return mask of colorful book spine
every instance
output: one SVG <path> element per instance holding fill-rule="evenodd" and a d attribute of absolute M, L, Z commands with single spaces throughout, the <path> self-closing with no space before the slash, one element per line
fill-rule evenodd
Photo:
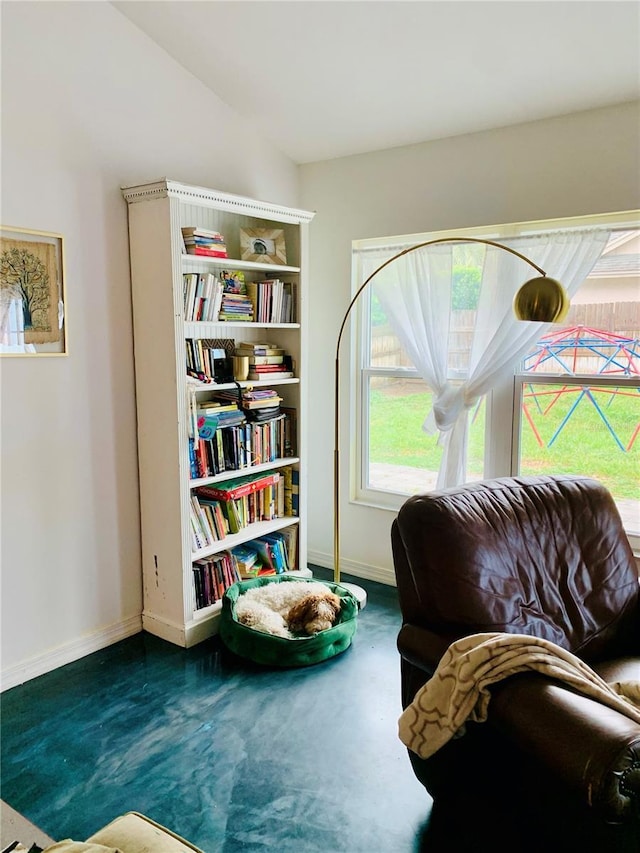
<path fill-rule="evenodd" d="M 275 484 L 279 480 L 281 476 L 279 472 L 271 472 L 257 477 L 254 474 L 254 479 L 242 481 L 229 481 L 224 486 L 218 487 L 211 485 L 202 486 L 197 489 L 197 495 L 205 498 L 223 500 L 231 500 L 249 495 Z"/>

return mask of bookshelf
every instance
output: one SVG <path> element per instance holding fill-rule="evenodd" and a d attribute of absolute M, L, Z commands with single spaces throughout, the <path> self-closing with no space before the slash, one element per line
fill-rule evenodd
<path fill-rule="evenodd" d="M 143 628 L 153 634 L 187 648 L 217 632 L 221 602 L 197 608 L 193 566 L 195 560 L 214 555 L 271 532 L 297 527 L 297 572 L 309 576 L 306 560 L 306 355 L 306 283 L 308 227 L 313 213 L 164 179 L 122 189 L 128 210 L 134 333 L 143 578 Z M 294 359 L 294 377 L 239 382 L 240 388 L 273 388 L 282 399 L 282 406 L 295 411 L 295 454 L 204 477 L 193 477 L 189 446 L 193 404 L 213 399 L 218 391 L 239 391 L 236 382 L 205 383 L 187 376 L 186 363 L 189 341 L 273 342 Z M 298 514 L 258 521 L 203 548 L 193 549 L 190 512 L 192 495 L 197 488 L 260 472 L 284 471 L 288 466 L 295 470 L 298 483 Z M 221 275 L 223 271 L 241 271 L 247 283 L 279 278 L 293 285 L 294 322 L 278 323 L 210 320 L 185 322 L 183 275 L 191 273 Z M 242 258 L 241 230 L 252 233 L 257 229 L 277 230 L 285 244 L 286 264 Z M 185 253 L 181 228 L 206 228 L 224 235 L 228 258 L 209 257 Z"/>

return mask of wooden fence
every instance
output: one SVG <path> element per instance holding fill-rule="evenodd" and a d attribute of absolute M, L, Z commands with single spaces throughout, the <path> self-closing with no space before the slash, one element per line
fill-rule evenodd
<path fill-rule="evenodd" d="M 581 325 L 598 330 L 609 330 L 633 339 L 640 339 L 640 301 L 634 302 L 598 303 L 571 306 L 568 316 L 562 327 Z M 472 338 L 476 312 L 470 310 L 453 312 L 450 334 L 450 368 L 464 369 L 467 365 Z M 406 357 L 400 347 L 397 339 L 387 326 L 379 326 L 372 329 L 372 367 L 412 367 L 411 362 Z"/>

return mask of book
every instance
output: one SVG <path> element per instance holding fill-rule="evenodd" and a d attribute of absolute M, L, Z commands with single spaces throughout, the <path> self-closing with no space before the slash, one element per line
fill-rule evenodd
<path fill-rule="evenodd" d="M 273 355 L 283 355 L 285 351 L 275 343 L 261 342 L 247 342 L 243 341 L 236 344 L 236 351 L 241 350 L 240 355 L 258 355 L 262 356 Z"/>
<path fill-rule="evenodd" d="M 225 242 L 221 235 L 217 237 L 213 237 L 197 235 L 187 236 L 182 235 L 186 246 L 191 245 L 210 247 L 217 247 L 226 248 Z"/>
<path fill-rule="evenodd" d="M 220 500 L 229 501 L 260 491 L 279 482 L 281 476 L 279 472 L 270 472 L 266 474 L 260 474 L 229 480 L 219 486 L 209 485 L 199 487 L 196 491 L 197 497 Z"/>
<path fill-rule="evenodd" d="M 295 517 L 299 515 L 299 481 L 300 473 L 298 469 L 292 468 L 292 513 Z"/>
<path fill-rule="evenodd" d="M 198 413 L 201 413 L 205 415 L 215 415 L 222 412 L 229 411 L 238 411 L 238 407 L 237 403 L 227 403 L 223 404 L 216 401 L 202 401 L 198 406 Z"/>
<path fill-rule="evenodd" d="M 278 380 L 292 378 L 294 377 L 293 372 L 289 371 L 275 372 L 271 372 L 266 375 L 254 371 L 250 371 L 248 375 L 247 379 L 256 381 L 262 379 Z"/>
<path fill-rule="evenodd" d="M 214 230 L 207 229 L 199 226 L 194 227 L 182 227 L 181 231 L 184 237 L 196 236 L 202 236 L 220 240 L 220 241 L 224 242 L 224 238 L 222 234 Z"/>
<path fill-rule="evenodd" d="M 209 322 L 217 320 L 218 314 L 221 306 L 222 292 L 222 283 L 211 273 L 199 275 L 199 277 L 202 281 L 201 291 L 197 300 L 194 298 L 190 311 L 185 310 L 185 319 L 187 322 L 192 321 L 200 321 Z"/>
<path fill-rule="evenodd" d="M 279 348 L 271 348 L 253 349 L 242 346 L 237 346 L 235 355 L 248 356 L 250 360 L 254 360 L 256 356 L 260 356 L 264 357 L 268 356 L 277 357 L 281 359 L 284 357 L 285 353 L 283 349 Z"/>
<path fill-rule="evenodd" d="M 220 427 L 243 424 L 247 418 L 241 410 L 237 410 L 233 411 L 222 412 L 219 414 L 208 416 L 211 417 L 216 418 Z"/>
<path fill-rule="evenodd" d="M 286 541 L 280 532 L 275 532 L 259 538 L 264 540 L 270 545 L 276 570 L 279 574 L 289 570 L 287 556 Z"/>
<path fill-rule="evenodd" d="M 285 415 L 284 436 L 284 451 L 283 456 L 288 457 L 297 456 L 297 409 L 292 407 L 286 407 L 282 406 L 281 409 L 282 414 Z"/>
<path fill-rule="evenodd" d="M 267 421 L 276 420 L 282 418 L 279 406 L 262 409 L 254 409 L 247 412 L 247 418 L 252 423 L 263 423 Z M 281 452 L 276 455 L 283 455 Z"/>
<path fill-rule="evenodd" d="M 234 293 L 241 294 L 246 296 L 247 290 L 245 280 L 244 272 L 240 271 L 222 271 L 221 276 L 223 283 L 225 293 Z"/>
<path fill-rule="evenodd" d="M 226 245 L 222 242 L 213 240 L 209 238 L 186 238 L 185 241 L 186 251 L 188 252 L 191 247 L 214 250 L 226 253 Z"/>
<path fill-rule="evenodd" d="M 254 389 L 246 389 L 243 393 L 243 399 L 250 400 L 264 400 L 270 397 L 277 396 L 277 392 L 269 388 L 258 388 Z"/>
<path fill-rule="evenodd" d="M 268 364 L 257 364 L 250 362 L 249 365 L 249 369 L 251 372 L 262 373 L 267 374 L 273 372 L 278 372 L 287 371 L 287 368 L 284 367 L 282 362 L 278 363 Z"/>
<path fill-rule="evenodd" d="M 246 410 L 259 409 L 270 407 L 278 406 L 282 400 L 277 394 L 274 394 L 264 398 L 255 400 L 242 400 L 242 408 Z"/>
<path fill-rule="evenodd" d="M 264 576 L 277 575 L 275 569 L 270 566 L 262 566 L 259 571 L 258 574 L 259 577 Z"/>
<path fill-rule="evenodd" d="M 279 365 L 283 363 L 284 354 L 274 355 L 257 355 L 252 351 L 249 355 L 250 361 L 250 365 Z M 247 355 L 247 352 L 241 352 L 240 355 Z"/>
<path fill-rule="evenodd" d="M 245 544 L 233 547 L 232 552 L 235 557 L 239 574 L 242 579 L 247 579 L 257 576 L 262 566 L 257 550 Z"/>
<path fill-rule="evenodd" d="M 287 549 L 287 559 L 289 567 L 289 571 L 295 571 L 297 567 L 297 548 L 298 526 L 293 526 L 279 531 L 285 540 Z"/>
<path fill-rule="evenodd" d="M 293 511 L 292 496 L 292 468 L 288 466 L 282 469 L 284 485 L 284 514 L 290 516 L 294 515 Z"/>
<path fill-rule="evenodd" d="M 267 542 L 265 537 L 261 537 L 261 538 L 249 541 L 247 544 L 251 547 L 255 548 L 260 557 L 260 558 L 264 565 L 272 570 L 272 573 L 280 573 L 277 567 L 271 543 Z"/>
<path fill-rule="evenodd" d="M 183 286 L 184 308 L 185 320 L 188 322 L 192 320 L 193 316 L 196 290 L 198 279 L 198 274 L 183 274 Z"/>
<path fill-rule="evenodd" d="M 193 246 L 187 245 L 186 249 L 188 254 L 220 258 L 227 258 L 228 256 L 226 250 L 219 250 L 206 248 L 198 246 Z"/>
<path fill-rule="evenodd" d="M 253 306 L 249 298 L 241 293 L 233 290 L 228 290 L 225 283 L 225 289 L 222 296 L 220 312 L 217 319 L 221 321 L 228 320 L 242 320 L 253 321 L 254 317 L 253 310 Z"/>

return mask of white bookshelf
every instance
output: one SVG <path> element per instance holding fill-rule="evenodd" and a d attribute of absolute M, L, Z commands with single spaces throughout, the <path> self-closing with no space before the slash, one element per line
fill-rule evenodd
<path fill-rule="evenodd" d="M 306 476 L 306 422 L 307 232 L 313 213 L 162 179 L 156 182 L 122 188 L 128 205 L 134 332 L 144 602 L 143 629 L 186 648 L 217 632 L 220 603 L 196 610 L 192 561 L 228 549 L 263 534 L 295 524 L 298 528 L 298 570 L 307 575 Z M 188 431 L 188 396 L 185 342 L 187 338 L 274 341 L 295 359 L 295 378 L 244 382 L 241 386 L 274 387 L 286 406 L 297 410 L 296 456 L 199 479 L 190 478 Z M 190 527 L 190 499 L 193 488 L 255 472 L 275 470 L 289 464 L 299 471 L 298 516 L 254 524 L 194 553 L 192 549 Z M 279 324 L 236 322 L 185 322 L 183 303 L 183 273 L 242 269 L 248 282 L 281 276 L 297 285 L 296 322 Z M 276 228 L 284 230 L 287 265 L 240 260 L 240 228 Z M 181 227 L 198 226 L 221 232 L 226 240 L 229 258 L 208 258 L 183 253 Z M 208 399 L 217 390 L 237 389 L 235 384 L 189 383 L 194 393 Z"/>

